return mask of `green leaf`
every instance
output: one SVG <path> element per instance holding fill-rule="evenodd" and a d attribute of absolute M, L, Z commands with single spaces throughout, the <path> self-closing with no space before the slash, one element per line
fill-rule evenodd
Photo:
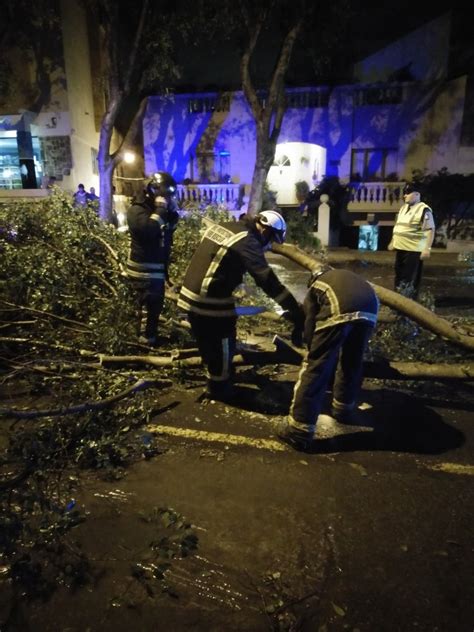
<path fill-rule="evenodd" d="M 344 617 L 346 614 L 345 610 L 336 604 L 332 602 L 332 606 L 337 615 L 341 617 Z"/>

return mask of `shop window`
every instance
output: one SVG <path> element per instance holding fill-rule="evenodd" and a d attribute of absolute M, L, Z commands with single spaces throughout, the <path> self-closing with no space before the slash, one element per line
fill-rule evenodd
<path fill-rule="evenodd" d="M 26 166 L 21 163 L 16 132 L 6 132 L 0 135 L 0 188 L 7 189 L 19 189 L 23 188 L 26 174 L 25 172 Z M 39 187 L 41 185 L 43 174 L 43 164 L 40 146 L 38 138 L 34 137 L 31 140 L 32 144 L 33 158 L 32 156 L 34 172 L 33 183 L 35 178 Z"/>

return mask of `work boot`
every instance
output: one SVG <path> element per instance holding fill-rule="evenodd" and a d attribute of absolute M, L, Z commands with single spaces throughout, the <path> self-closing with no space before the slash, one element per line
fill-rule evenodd
<path fill-rule="evenodd" d="M 356 424 L 357 420 L 356 409 L 344 410 L 339 409 L 332 407 L 330 415 L 334 419 L 339 423 L 344 424 L 352 425 Z"/>
<path fill-rule="evenodd" d="M 309 451 L 313 442 L 313 433 L 302 431 L 292 426 L 285 420 L 278 426 L 276 434 L 278 438 L 297 451 Z"/>
<path fill-rule="evenodd" d="M 370 412 L 370 407 L 367 407 L 363 410 L 356 406 L 346 409 L 338 407 L 332 404 L 330 416 L 335 419 L 338 423 L 348 425 L 358 426 L 370 424 L 370 420 L 372 419 L 372 415 Z"/>
<path fill-rule="evenodd" d="M 230 383 L 226 382 L 224 383 L 219 383 L 219 385 L 213 384 L 208 384 L 206 388 L 199 398 L 199 401 L 209 401 L 213 400 L 223 402 L 231 402 L 235 396 L 234 386 Z"/>

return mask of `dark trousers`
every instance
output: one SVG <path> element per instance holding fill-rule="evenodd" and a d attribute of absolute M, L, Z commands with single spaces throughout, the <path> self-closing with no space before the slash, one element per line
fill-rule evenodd
<path fill-rule="evenodd" d="M 333 402 L 349 410 L 354 407 L 361 386 L 363 374 L 363 354 L 373 329 L 372 325 L 364 321 L 356 321 L 351 323 L 341 324 L 315 331 L 312 337 L 308 354 L 304 362 L 294 389 L 290 412 L 290 417 L 297 423 L 301 430 L 313 431 L 319 414 L 323 406 L 326 391 L 334 377 L 333 390 Z"/>
<path fill-rule="evenodd" d="M 232 362 L 236 346 L 236 317 L 208 317 L 189 313 L 188 316 L 192 331 L 197 343 L 202 360 L 207 369 L 208 387 L 210 394 L 218 394 L 229 388 L 232 378 Z"/>
<path fill-rule="evenodd" d="M 158 326 L 159 318 L 163 309 L 165 292 L 165 283 L 164 279 L 155 279 L 143 280 L 129 279 L 131 288 L 135 295 L 137 314 L 138 335 L 151 339 L 156 338 L 158 333 Z"/>
<path fill-rule="evenodd" d="M 410 298 L 417 299 L 423 270 L 423 261 L 420 257 L 421 253 L 412 251 L 396 250 L 395 267 L 395 290 L 404 289 Z"/>

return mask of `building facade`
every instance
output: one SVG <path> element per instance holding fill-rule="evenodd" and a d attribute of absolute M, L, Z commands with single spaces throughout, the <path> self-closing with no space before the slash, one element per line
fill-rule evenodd
<path fill-rule="evenodd" d="M 430 173 L 446 168 L 450 173 L 468 174 L 474 172 L 474 141 L 469 136 L 469 121 L 472 112 L 470 78 L 467 74 L 449 76 L 449 45 L 452 26 L 450 13 L 430 22 L 356 65 L 354 69 L 354 83 L 334 87 L 316 86 L 287 89 L 287 108 L 269 181 L 279 196 L 277 203 L 288 204 L 297 181 L 305 180 L 311 189 L 324 176 L 337 176 L 342 183 L 351 183 L 352 199 L 349 208 L 356 222 L 365 222 L 370 212 L 384 213 L 390 224 L 400 202 L 400 183 L 411 178 L 414 170 Z M 243 92 L 181 93 L 165 97 L 150 97 L 143 125 L 145 168 L 147 174 L 161 169 L 171 172 L 179 182 L 199 185 L 231 183 L 247 186 L 251 183 L 255 158 L 255 125 Z"/>
<path fill-rule="evenodd" d="M 98 99 L 94 98 L 92 46 L 86 15 L 80 3 L 75 0 L 58 0 L 57 11 L 60 18 L 56 29 L 51 32 L 39 32 L 37 37 L 44 37 L 45 54 L 41 67 L 30 51 L 25 51 L 13 46 L 7 53 L 9 69 L 9 78 L 0 97 L 0 187 L 2 196 L 21 194 L 26 190 L 40 192 L 51 180 L 66 190 L 74 191 L 79 183 L 98 188 L 97 151 L 101 113 L 98 109 Z"/>

